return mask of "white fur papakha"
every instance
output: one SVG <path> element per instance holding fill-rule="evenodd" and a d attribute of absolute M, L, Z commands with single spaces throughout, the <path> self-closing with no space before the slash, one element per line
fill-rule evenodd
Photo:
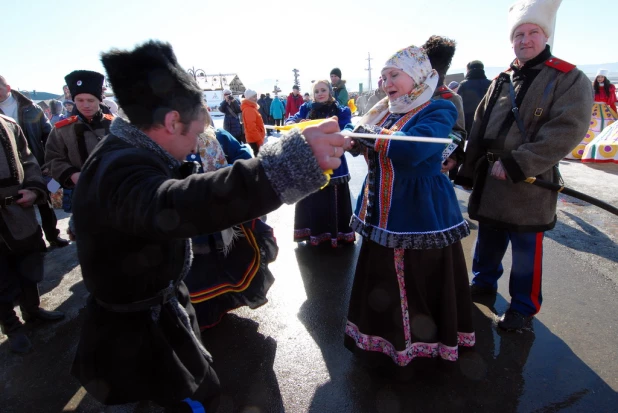
<path fill-rule="evenodd" d="M 521 25 L 527 23 L 539 25 L 549 39 L 553 36 L 555 25 L 557 11 L 560 5 L 562 0 L 520 0 L 512 5 L 509 9 L 508 16 L 508 25 L 510 32 L 509 38 L 512 42 L 515 30 Z"/>
<path fill-rule="evenodd" d="M 391 102 L 387 97 L 380 101 L 364 115 L 358 124 L 374 125 L 389 113 L 407 113 L 416 108 L 422 105 L 431 99 L 438 82 L 439 76 L 436 70 L 432 69 L 428 56 L 422 49 L 414 46 L 410 46 L 398 51 L 387 60 L 381 71 L 391 68 L 400 69 L 414 80 L 415 86 L 411 92 L 398 98 Z"/>

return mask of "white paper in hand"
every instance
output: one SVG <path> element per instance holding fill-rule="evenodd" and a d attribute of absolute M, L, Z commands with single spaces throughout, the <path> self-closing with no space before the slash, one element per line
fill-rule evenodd
<path fill-rule="evenodd" d="M 57 192 L 60 187 L 60 185 L 55 179 L 51 179 L 49 183 L 48 182 L 47 187 L 50 193 L 54 193 Z"/>

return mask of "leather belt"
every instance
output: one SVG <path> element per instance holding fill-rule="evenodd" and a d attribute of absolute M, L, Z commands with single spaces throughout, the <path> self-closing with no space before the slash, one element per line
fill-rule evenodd
<path fill-rule="evenodd" d="M 5 197 L 0 197 L 0 207 L 4 207 L 15 204 L 17 200 L 23 198 L 23 194 L 17 194 L 17 195 Z"/>
<path fill-rule="evenodd" d="M 157 306 L 167 303 L 170 299 L 176 295 L 177 286 L 171 283 L 170 286 L 160 291 L 156 296 L 146 299 L 129 303 L 120 304 L 116 303 L 107 303 L 95 297 L 95 301 L 104 309 L 112 312 L 125 313 L 145 311 Z"/>

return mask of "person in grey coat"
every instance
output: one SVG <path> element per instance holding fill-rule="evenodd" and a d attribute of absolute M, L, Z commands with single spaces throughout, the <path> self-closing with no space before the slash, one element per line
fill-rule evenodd
<path fill-rule="evenodd" d="M 498 327 L 505 330 L 516 330 L 529 326 L 534 315 L 540 311 L 542 300 L 542 269 L 544 232 L 555 227 L 557 193 L 525 182 L 528 177 L 557 183 L 560 179 L 558 162 L 577 145 L 587 130 L 593 101 L 591 83 L 583 72 L 571 64 L 553 56 L 548 41 L 552 35 L 558 3 L 545 0 L 525 0 L 514 5 L 509 12 L 510 37 L 516 58 L 507 70 L 494 79 L 477 110 L 466 150 L 466 158 L 455 182 L 465 187 L 473 187 L 469 200 L 468 210 L 470 218 L 479 221 L 479 228 L 472 266 L 473 278 L 471 289 L 473 296 L 496 294 L 498 280 L 503 272 L 502 260 L 510 242 L 513 256 L 509 283 L 510 307 L 500 319 Z"/>
<path fill-rule="evenodd" d="M 55 311 L 48 311 L 40 308 L 40 301 L 38 283 L 44 279 L 44 261 L 42 252 L 46 249 L 36 217 L 33 204 L 47 201 L 47 191 L 38 162 L 29 148 L 23 131 L 14 119 L 0 114 L 0 328 L 8 337 L 10 350 L 16 353 L 27 353 L 32 349 L 32 345 L 14 309 L 15 303 L 19 303 L 24 321 L 36 320 L 53 321 L 62 319 L 65 314 Z"/>
<path fill-rule="evenodd" d="M 52 126 L 41 107 L 18 91 L 12 89 L 4 77 L 0 76 L 0 114 L 4 114 L 16 120 L 22 129 L 30 149 L 42 170 L 44 180 L 48 183 L 51 179 L 49 171 L 43 167 L 45 159 L 45 148 Z M 51 203 L 51 199 L 48 195 L 47 202 L 41 202 L 37 204 L 42 224 L 43 232 L 51 247 L 63 247 L 68 245 L 69 241 L 60 237 L 60 231 L 57 227 L 57 218 Z M 55 101 L 52 101 L 53 110 Z"/>
<path fill-rule="evenodd" d="M 378 81 L 378 86 L 373 93 L 368 99 L 365 108 L 365 112 L 367 112 L 381 100 L 385 98 L 386 94 L 382 88 L 382 78 L 380 77 Z"/>

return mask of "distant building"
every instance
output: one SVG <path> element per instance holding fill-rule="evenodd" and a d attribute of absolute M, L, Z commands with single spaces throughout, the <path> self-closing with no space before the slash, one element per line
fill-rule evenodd
<path fill-rule="evenodd" d="M 444 84 L 447 85 L 451 82 L 456 81 L 457 83 L 461 83 L 465 78 L 465 74 L 463 73 L 457 73 L 453 74 L 447 74 L 445 77 Z"/>
<path fill-rule="evenodd" d="M 247 89 L 239 78 L 237 74 L 233 73 L 233 74 L 209 74 L 202 76 L 197 76 L 197 84 L 205 91 L 213 91 L 217 90 L 221 91 L 225 89 L 230 89 L 234 95 L 241 95 Z"/>
<path fill-rule="evenodd" d="M 36 103 L 40 102 L 41 101 L 47 101 L 53 99 L 61 99 L 62 95 L 55 94 L 46 92 L 28 91 L 22 90 L 18 91 Z"/>

